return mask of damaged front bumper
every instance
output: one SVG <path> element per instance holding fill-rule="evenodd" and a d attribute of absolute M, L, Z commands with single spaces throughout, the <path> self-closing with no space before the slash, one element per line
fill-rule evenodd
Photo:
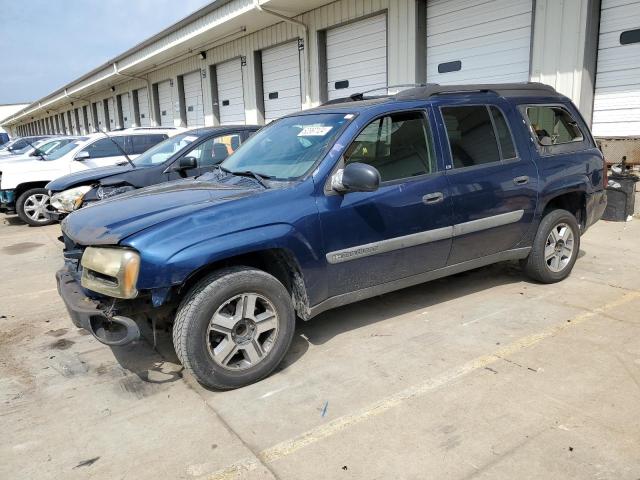
<path fill-rule="evenodd" d="M 0 190 L 0 212 L 7 213 L 11 214 L 16 213 L 15 206 L 15 190 Z"/>
<path fill-rule="evenodd" d="M 111 308 L 105 305 L 101 301 L 89 297 L 73 275 L 64 267 L 56 273 L 57 287 L 60 295 L 75 326 L 88 330 L 98 341 L 110 346 L 122 346 L 130 343 L 140 338 L 140 328 L 133 319 L 120 315 L 115 315 Z"/>

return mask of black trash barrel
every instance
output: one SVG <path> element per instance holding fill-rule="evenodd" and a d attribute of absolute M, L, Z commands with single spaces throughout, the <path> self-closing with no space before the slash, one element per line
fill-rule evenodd
<path fill-rule="evenodd" d="M 625 174 L 613 174 L 609 176 L 609 184 L 607 188 L 607 206 L 603 214 L 602 219 L 612 221 L 626 221 L 629 216 L 634 214 L 635 190 L 635 184 L 639 179 L 633 175 Z"/>

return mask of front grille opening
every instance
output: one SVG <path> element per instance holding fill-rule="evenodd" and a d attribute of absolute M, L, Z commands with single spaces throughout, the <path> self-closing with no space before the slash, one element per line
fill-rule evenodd
<path fill-rule="evenodd" d="M 118 287 L 119 283 L 117 278 L 95 271 L 88 269 L 86 269 L 88 277 L 92 279 L 100 281 L 100 282 L 112 287 Z"/>

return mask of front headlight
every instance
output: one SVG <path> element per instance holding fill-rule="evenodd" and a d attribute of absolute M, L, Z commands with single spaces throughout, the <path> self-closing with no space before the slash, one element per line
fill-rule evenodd
<path fill-rule="evenodd" d="M 78 208 L 82 204 L 82 200 L 85 194 L 93 188 L 90 186 L 80 186 L 52 195 L 50 201 L 50 205 L 56 210 L 69 213 Z"/>
<path fill-rule="evenodd" d="M 136 284 L 140 267 L 140 257 L 138 253 L 132 250 L 115 247 L 88 247 L 83 253 L 81 261 L 83 268 L 81 283 L 83 287 L 98 293 L 117 298 L 128 299 L 136 297 L 138 293 Z"/>

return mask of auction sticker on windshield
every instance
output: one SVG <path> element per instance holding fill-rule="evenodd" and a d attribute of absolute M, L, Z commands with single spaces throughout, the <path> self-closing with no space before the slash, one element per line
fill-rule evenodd
<path fill-rule="evenodd" d="M 198 139 L 198 137 L 196 136 L 187 136 L 183 138 L 183 141 L 189 142 L 190 143 Z"/>
<path fill-rule="evenodd" d="M 325 136 L 332 128 L 332 126 L 305 126 L 298 134 L 299 137 L 304 136 Z"/>

